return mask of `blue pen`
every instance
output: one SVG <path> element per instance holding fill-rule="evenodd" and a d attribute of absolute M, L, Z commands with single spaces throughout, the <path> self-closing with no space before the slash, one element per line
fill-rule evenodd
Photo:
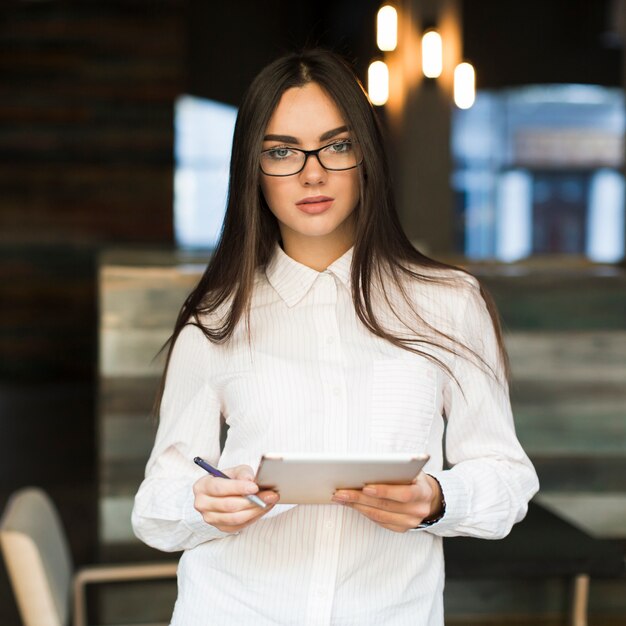
<path fill-rule="evenodd" d="M 222 472 L 209 464 L 200 457 L 195 457 L 194 462 L 210 474 L 215 477 L 230 479 L 230 477 L 226 475 Z M 256 495 L 246 495 L 245 497 L 250 501 L 256 505 L 264 509 L 267 507 L 266 503 Z"/>

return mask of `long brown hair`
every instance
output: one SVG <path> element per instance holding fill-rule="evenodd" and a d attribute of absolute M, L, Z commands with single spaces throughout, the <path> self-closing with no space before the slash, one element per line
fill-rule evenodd
<path fill-rule="evenodd" d="M 172 347 L 183 327 L 189 323 L 198 326 L 210 341 L 220 343 L 228 340 L 239 323 L 244 319 L 249 329 L 250 302 L 256 272 L 266 266 L 280 237 L 278 225 L 261 192 L 259 159 L 266 127 L 283 93 L 288 89 L 315 82 L 327 92 L 337 105 L 363 155 L 363 164 L 359 167 L 360 201 L 355 211 L 356 222 L 352 269 L 352 296 L 356 313 L 363 325 L 374 334 L 401 348 L 420 354 L 437 363 L 451 375 L 450 368 L 423 348 L 431 345 L 473 359 L 488 370 L 492 369 L 479 355 L 456 339 L 432 327 L 420 316 L 406 291 L 406 279 L 442 283 L 459 282 L 458 273 L 449 272 L 451 266 L 430 259 L 415 249 L 403 232 L 396 210 L 382 132 L 378 118 L 360 82 L 347 62 L 327 49 L 313 49 L 283 56 L 265 67 L 252 82 L 241 103 L 234 131 L 227 207 L 220 241 L 199 283 L 183 304 L 170 339 L 165 371 L 155 407 L 158 412 Z M 393 312 L 385 283 L 390 282 L 403 296 L 413 314 L 413 337 L 398 336 L 382 327 L 373 304 L 373 292 L 378 289 Z M 500 357 L 508 376 L 508 363 L 495 307 L 488 295 L 483 292 L 499 343 Z M 206 326 L 200 318 L 225 306 L 228 311 L 219 326 Z"/>

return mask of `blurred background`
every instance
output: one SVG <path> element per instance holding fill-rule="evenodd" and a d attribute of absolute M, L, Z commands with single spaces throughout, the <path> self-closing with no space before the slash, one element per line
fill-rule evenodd
<path fill-rule="evenodd" d="M 513 368 L 512 394 L 519 436 L 538 470 L 543 487 L 538 503 L 590 538 L 623 550 L 626 540 L 626 287 L 624 256 L 624 40 L 626 3 L 620 0 L 397 0 L 397 46 L 382 52 L 377 44 L 378 0 L 232 0 L 227 3 L 184 0 L 5 0 L 0 7 L 0 511 L 14 490 L 33 483 L 46 489 L 59 507 L 76 563 L 163 558 L 133 539 L 128 516 L 156 430 L 149 413 L 162 363 L 155 355 L 168 336 L 180 304 L 198 278 L 216 240 L 223 216 L 232 130 L 240 98 L 255 74 L 270 60 L 287 51 L 313 45 L 328 46 L 350 60 L 367 88 L 370 63 L 383 60 L 389 73 L 387 102 L 376 109 L 387 132 L 401 219 L 410 238 L 427 254 L 468 267 L 489 286 L 501 311 Z M 562 624 L 569 596 L 568 580 L 548 576 L 510 583 L 495 577 L 479 581 L 453 577 L 445 592 L 450 623 Z M 158 583 L 158 602 L 147 603 L 136 593 L 120 587 L 101 592 L 92 602 L 99 622 L 115 619 L 121 607 L 140 618 L 167 619 L 175 594 L 174 583 Z M 605 577 L 591 582 L 590 623 L 626 624 L 626 579 Z M 442 67 L 439 75 L 428 79 L 422 71 L 421 36 L 431 29 L 441 33 Z M 455 105 L 454 69 L 460 62 L 470 62 L 475 72 L 475 98 Z M 20 622 L 4 566 L 0 563 L 0 624 L 17 626 Z"/>

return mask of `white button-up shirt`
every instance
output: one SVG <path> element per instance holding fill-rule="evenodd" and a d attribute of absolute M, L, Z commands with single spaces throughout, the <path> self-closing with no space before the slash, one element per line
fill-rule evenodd
<path fill-rule="evenodd" d="M 179 626 L 236 625 L 442 626 L 444 573 L 442 537 L 456 534 L 499 539 L 526 513 L 527 503 L 538 488 L 536 473 L 516 438 L 506 386 L 469 359 L 426 347 L 447 364 L 459 384 L 430 360 L 398 348 L 368 332 L 356 317 L 350 291 L 351 249 L 322 273 L 295 262 L 278 247 L 269 265 L 257 278 L 251 305 L 251 343 L 242 321 L 229 343 L 212 345 L 197 327 L 187 326 L 180 334 L 172 353 L 156 441 L 133 510 L 134 531 L 147 544 L 165 551 L 185 550 L 179 565 L 179 593 L 171 623 Z M 192 484 L 204 474 L 191 460 L 198 454 L 222 469 L 245 463 L 256 469 L 263 452 L 327 452 L 331 453 L 426 452 L 431 458 L 425 469 L 440 481 L 446 501 L 445 517 L 430 527 L 401 534 L 387 530 L 341 504 L 280 506 L 237 534 L 226 534 L 205 523 L 193 506 Z M 492 324 L 475 280 L 458 274 L 452 286 L 420 281 L 409 284 L 408 295 L 425 321 L 465 343 L 498 371 L 500 367 Z M 383 306 L 380 320 L 395 332 L 408 332 Z M 224 450 L 219 453 L 220 414 L 230 426 Z M 402 309 L 402 298 L 391 293 L 394 309 Z M 445 453 L 450 469 L 443 469 L 443 442 L 445 421 Z"/>

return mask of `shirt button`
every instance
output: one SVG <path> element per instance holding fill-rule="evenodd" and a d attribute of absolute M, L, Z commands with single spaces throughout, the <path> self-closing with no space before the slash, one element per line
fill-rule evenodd
<path fill-rule="evenodd" d="M 326 521 L 324 525 L 326 529 L 330 530 L 331 529 L 334 527 L 334 523 L 331 521 Z"/>
<path fill-rule="evenodd" d="M 328 336 L 326 340 L 327 344 L 331 345 L 332 344 L 334 343 L 335 339 L 333 336 Z"/>
<path fill-rule="evenodd" d="M 336 396 L 340 395 L 341 391 L 339 387 L 333 387 L 332 391 L 335 396 Z"/>

